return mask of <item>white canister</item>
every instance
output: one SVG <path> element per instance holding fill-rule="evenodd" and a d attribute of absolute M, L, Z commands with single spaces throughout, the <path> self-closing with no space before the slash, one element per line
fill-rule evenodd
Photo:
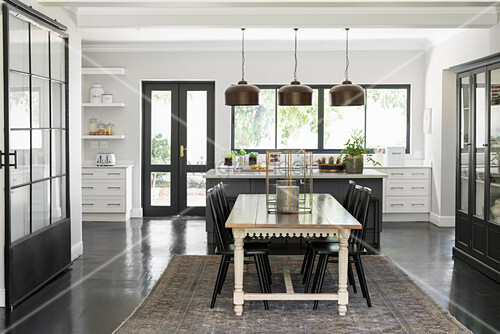
<path fill-rule="evenodd" d="M 97 83 L 93 83 L 90 89 L 90 103 L 101 103 L 101 98 L 104 93 L 104 88 L 103 90 L 102 84 Z"/>
<path fill-rule="evenodd" d="M 102 94 L 102 103 L 105 104 L 112 104 L 113 102 L 113 98 L 112 94 L 108 93 L 104 93 L 106 94 Z"/>

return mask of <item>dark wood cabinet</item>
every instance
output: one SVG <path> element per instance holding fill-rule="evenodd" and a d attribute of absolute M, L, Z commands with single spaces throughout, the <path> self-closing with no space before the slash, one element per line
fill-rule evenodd
<path fill-rule="evenodd" d="M 453 252 L 454 256 L 469 264 L 496 281 L 500 283 L 500 96 L 500 53 L 451 68 L 457 73 L 457 125 L 456 196 L 456 240 Z"/>

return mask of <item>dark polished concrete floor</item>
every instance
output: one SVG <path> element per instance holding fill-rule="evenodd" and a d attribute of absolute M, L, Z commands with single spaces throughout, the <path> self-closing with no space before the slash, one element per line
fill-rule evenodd
<path fill-rule="evenodd" d="M 204 221 L 195 219 L 151 220 L 136 219 L 125 223 L 84 223 L 84 254 L 74 262 L 70 270 L 61 275 L 13 311 L 0 312 L 0 331 L 15 333 L 111 333 L 138 305 L 161 274 L 173 254 L 204 254 L 208 252 Z M 463 323 L 477 333 L 494 333 L 500 330 L 500 286 L 462 262 L 453 260 L 451 256 L 454 234 L 453 229 L 436 227 L 428 223 L 385 223 L 380 251 L 394 259 L 407 273 Z"/>

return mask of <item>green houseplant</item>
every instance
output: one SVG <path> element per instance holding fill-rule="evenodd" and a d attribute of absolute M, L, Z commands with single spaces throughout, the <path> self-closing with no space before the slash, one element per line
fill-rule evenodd
<path fill-rule="evenodd" d="M 235 151 L 229 151 L 231 152 L 227 152 L 224 156 L 224 165 L 228 166 L 232 166 L 233 164 L 233 158 L 237 156 L 238 153 Z"/>
<path fill-rule="evenodd" d="M 353 130 L 351 136 L 348 140 L 344 145 L 344 148 L 341 152 L 346 169 L 346 173 L 363 173 L 363 155 L 371 151 L 371 149 L 364 147 L 365 138 L 362 134 L 362 130 Z M 370 157 L 372 156 L 367 156 L 367 160 L 371 162 L 375 165 L 381 165 Z"/>
<path fill-rule="evenodd" d="M 249 155 L 249 165 L 256 165 L 257 163 L 258 152 L 250 152 Z"/>

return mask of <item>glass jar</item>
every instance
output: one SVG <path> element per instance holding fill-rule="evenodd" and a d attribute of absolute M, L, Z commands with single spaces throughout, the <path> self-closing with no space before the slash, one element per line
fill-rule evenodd
<path fill-rule="evenodd" d="M 97 135 L 106 135 L 106 125 L 102 122 L 100 121 L 97 126 L 96 136 Z"/>
<path fill-rule="evenodd" d="M 106 135 L 113 135 L 114 133 L 114 123 L 113 125 L 110 121 L 106 126 Z"/>
<path fill-rule="evenodd" d="M 93 83 L 90 89 L 90 103 L 101 103 L 101 98 L 104 93 L 104 88 L 103 90 L 102 84 L 97 83 Z"/>
<path fill-rule="evenodd" d="M 89 134 L 91 135 L 95 135 L 97 131 L 98 126 L 98 122 L 97 118 L 93 117 L 92 116 L 89 120 Z"/>

